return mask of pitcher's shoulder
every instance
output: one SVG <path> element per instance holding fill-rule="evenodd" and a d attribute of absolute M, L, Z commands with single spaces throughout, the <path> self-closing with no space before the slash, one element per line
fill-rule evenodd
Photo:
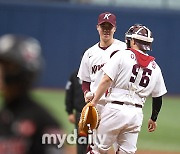
<path fill-rule="evenodd" d="M 116 39 L 115 38 L 114 44 L 116 44 L 122 48 L 122 49 L 126 49 L 127 47 L 126 43 L 120 40 Z"/>

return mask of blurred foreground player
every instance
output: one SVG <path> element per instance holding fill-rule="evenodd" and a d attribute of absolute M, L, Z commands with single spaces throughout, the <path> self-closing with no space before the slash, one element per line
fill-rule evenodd
<path fill-rule="evenodd" d="M 63 149 L 58 149 L 56 145 L 50 144 L 42 144 L 42 138 L 43 134 L 52 134 L 59 133 L 60 128 L 58 123 L 41 107 L 31 98 L 30 90 L 32 86 L 42 67 L 41 48 L 39 42 L 35 39 L 30 37 L 13 35 L 8 34 L 0 37 L 0 86 L 1 92 L 3 99 L 3 107 L 0 112 L 0 154 L 5 154 L 62 154 Z"/>

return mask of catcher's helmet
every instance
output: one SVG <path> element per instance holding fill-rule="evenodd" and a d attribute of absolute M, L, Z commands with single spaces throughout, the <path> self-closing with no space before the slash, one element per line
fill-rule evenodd
<path fill-rule="evenodd" d="M 136 24 L 132 26 L 131 26 L 127 32 L 125 34 L 125 40 L 128 48 L 130 48 L 130 40 L 133 39 L 134 39 L 136 44 L 140 49 L 141 50 L 145 51 L 150 50 L 151 50 L 151 44 L 153 41 L 154 40 L 152 36 L 152 33 L 148 28 L 141 24 Z"/>
<path fill-rule="evenodd" d="M 41 47 L 39 42 L 34 38 L 22 35 L 19 35 L 7 34 L 0 37 L 0 62 L 2 63 L 16 65 L 16 69 L 18 66 L 18 70 L 17 72 L 13 74 L 12 70 L 7 73 L 6 74 L 6 80 L 13 81 L 21 80 L 21 82 L 31 82 L 34 77 L 39 73 L 42 67 L 43 61 L 42 57 L 41 56 Z"/>

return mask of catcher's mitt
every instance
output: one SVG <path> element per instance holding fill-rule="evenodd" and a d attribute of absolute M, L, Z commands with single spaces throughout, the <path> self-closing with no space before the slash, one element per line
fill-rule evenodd
<path fill-rule="evenodd" d="M 97 107 L 92 106 L 92 104 L 91 103 L 87 103 L 82 110 L 80 120 L 78 125 L 79 133 L 80 136 L 87 136 L 88 134 L 88 126 L 86 125 L 90 124 L 90 129 L 92 130 L 97 128 L 99 124 L 100 118 L 99 114 L 96 108 Z"/>

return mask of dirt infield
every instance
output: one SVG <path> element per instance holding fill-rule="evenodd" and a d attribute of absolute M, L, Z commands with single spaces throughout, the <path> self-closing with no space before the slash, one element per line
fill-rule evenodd
<path fill-rule="evenodd" d="M 143 150 L 139 150 L 135 153 L 138 154 L 180 154 L 180 152 L 170 152 L 156 151 L 149 151 Z M 66 153 L 64 154 L 76 154 L 76 147 L 74 146 L 67 146 L 66 149 Z M 107 153 L 109 154 L 113 154 L 115 153 L 111 150 Z"/>

